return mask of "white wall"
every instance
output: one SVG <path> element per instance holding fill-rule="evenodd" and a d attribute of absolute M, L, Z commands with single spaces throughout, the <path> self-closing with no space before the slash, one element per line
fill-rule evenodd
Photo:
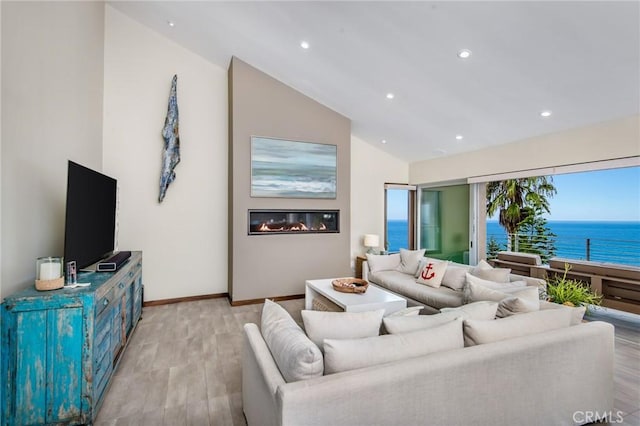
<path fill-rule="evenodd" d="M 351 140 L 351 248 L 352 263 L 356 255 L 364 254 L 366 250 L 363 246 L 363 234 L 379 234 L 382 244 L 384 233 L 384 183 L 408 183 L 409 175 L 409 164 L 388 154 L 381 150 L 353 136 Z"/>
<path fill-rule="evenodd" d="M 414 163 L 410 164 L 410 181 L 415 184 L 453 180 L 470 177 L 515 171 L 591 162 L 636 156 L 640 155 L 640 115 L 542 136 L 462 154 Z"/>
<path fill-rule="evenodd" d="M 67 159 L 72 159 L 98 170 L 101 165 L 104 5 L 96 2 L 1 2 L 2 73 L 1 112 L 2 116 L 1 177 L 2 187 L 1 200 L 2 254 L 1 275 L 2 295 L 7 296 L 34 283 L 36 257 L 62 254 L 63 246 Z"/>
<path fill-rule="evenodd" d="M 154 32 L 106 5 L 104 85 L 104 171 L 119 181 L 119 249 L 124 250 L 143 250 L 145 301 L 221 293 L 227 290 L 227 72 Z M 177 95 L 180 118 L 181 162 L 175 169 L 177 176 L 161 204 L 157 202 L 163 142 L 161 132 L 166 115 L 171 80 L 174 74 L 178 75 Z"/>

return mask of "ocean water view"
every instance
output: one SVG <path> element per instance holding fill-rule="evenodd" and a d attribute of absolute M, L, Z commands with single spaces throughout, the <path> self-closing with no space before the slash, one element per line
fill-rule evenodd
<path fill-rule="evenodd" d="M 548 220 L 547 225 L 552 233 L 556 234 L 555 240 L 556 256 L 565 258 L 587 260 L 587 240 L 589 240 L 589 260 L 640 266 L 640 222 L 624 221 L 556 221 Z M 506 247 L 507 239 L 505 229 L 496 221 L 487 221 L 486 225 L 487 241 L 493 236 L 502 247 Z"/>
<path fill-rule="evenodd" d="M 622 264 L 640 266 L 640 222 L 623 221 L 550 221 L 546 224 L 555 235 L 556 257 L 587 260 L 587 240 L 590 240 L 589 255 L 589 260 Z M 389 251 L 393 252 L 407 247 L 408 224 L 406 220 L 389 220 L 388 225 Z M 487 221 L 486 225 L 487 241 L 493 236 L 503 249 L 507 244 L 506 232 L 497 221 Z"/>

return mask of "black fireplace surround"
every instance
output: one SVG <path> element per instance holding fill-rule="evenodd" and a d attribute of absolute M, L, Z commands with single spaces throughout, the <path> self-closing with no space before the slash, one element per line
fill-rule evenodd
<path fill-rule="evenodd" d="M 293 234 L 324 233 L 339 233 L 339 210 L 289 210 L 280 209 L 276 210 L 248 210 L 248 235 L 256 235 Z"/>

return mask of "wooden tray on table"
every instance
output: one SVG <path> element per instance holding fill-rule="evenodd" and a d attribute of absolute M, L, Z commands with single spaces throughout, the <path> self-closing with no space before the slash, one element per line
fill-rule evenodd
<path fill-rule="evenodd" d="M 368 287 L 369 283 L 365 280 L 357 278 L 336 278 L 332 282 L 333 289 L 339 292 L 348 293 L 365 293 Z"/>

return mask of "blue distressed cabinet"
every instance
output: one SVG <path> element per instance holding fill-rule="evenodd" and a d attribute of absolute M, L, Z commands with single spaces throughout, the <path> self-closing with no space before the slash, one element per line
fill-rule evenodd
<path fill-rule="evenodd" d="M 132 252 L 131 258 L 117 272 L 78 273 L 78 282 L 90 282 L 89 287 L 41 292 L 31 288 L 5 298 L 2 307 L 2 425 L 9 426 L 19 425 L 80 424 L 92 424 L 100 407 L 112 375 L 141 316 L 142 298 L 142 252 Z"/>

